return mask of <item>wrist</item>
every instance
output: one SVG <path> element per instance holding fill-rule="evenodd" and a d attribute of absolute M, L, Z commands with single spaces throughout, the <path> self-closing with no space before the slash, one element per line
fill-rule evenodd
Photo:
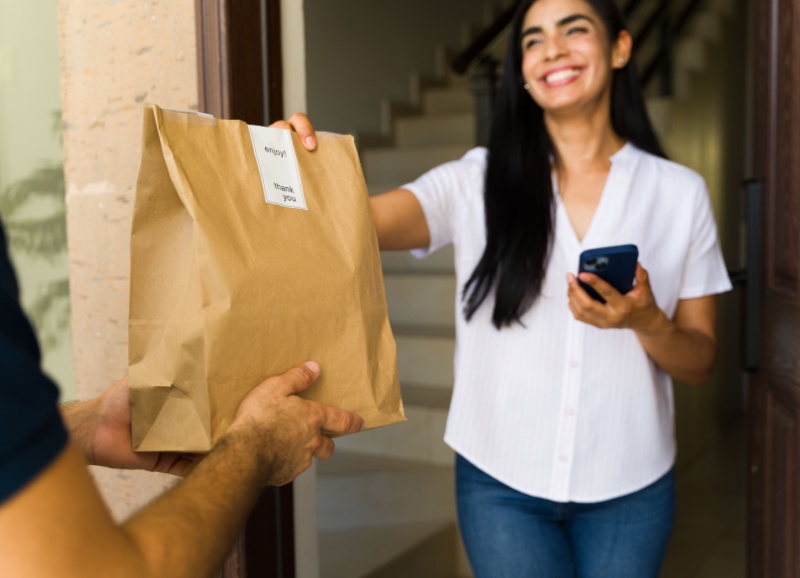
<path fill-rule="evenodd" d="M 93 447 L 97 429 L 97 408 L 99 397 L 91 400 L 64 403 L 59 407 L 62 417 L 72 440 L 74 441 L 90 464 L 94 463 Z"/>
<path fill-rule="evenodd" d="M 267 432 L 262 432 L 255 422 L 250 420 L 236 420 L 211 451 L 221 453 L 236 463 L 237 467 L 244 471 L 249 471 L 255 474 L 256 478 L 261 481 L 261 485 L 266 485 L 272 466 L 272 460 L 266 455 L 265 448 L 270 447 L 271 443 Z"/>
<path fill-rule="evenodd" d="M 664 313 L 661 309 L 653 304 L 652 310 L 645 318 L 644 323 L 639 327 L 635 328 L 636 332 L 643 337 L 648 338 L 654 338 L 666 335 L 670 333 L 675 329 L 674 325 Z"/>

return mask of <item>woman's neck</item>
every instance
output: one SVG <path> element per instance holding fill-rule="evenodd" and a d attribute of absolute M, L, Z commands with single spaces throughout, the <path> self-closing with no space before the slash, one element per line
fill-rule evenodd
<path fill-rule="evenodd" d="M 560 169 L 569 173 L 574 171 L 583 172 L 594 172 L 600 170 L 609 170 L 609 158 L 619 150 L 625 144 L 624 140 L 614 131 L 608 114 L 587 116 L 582 115 L 566 118 L 545 113 L 545 124 L 558 155 L 557 163 Z"/>

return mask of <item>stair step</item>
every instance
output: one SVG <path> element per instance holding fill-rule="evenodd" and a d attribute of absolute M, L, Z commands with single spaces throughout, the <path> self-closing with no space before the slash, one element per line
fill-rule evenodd
<path fill-rule="evenodd" d="M 395 335 L 396 340 L 400 381 L 404 388 L 404 397 L 407 403 L 415 403 L 410 400 L 405 392 L 406 384 L 417 387 L 424 386 L 428 389 L 442 391 L 448 396 L 454 380 L 453 369 L 453 361 L 455 350 L 455 339 L 451 337 L 439 337 Z M 429 405 L 426 403 L 416 403 L 420 405 Z"/>
<path fill-rule="evenodd" d="M 424 113 L 431 114 L 466 112 L 474 115 L 475 105 L 474 97 L 470 92 L 467 86 L 462 84 L 461 86 L 449 86 L 438 88 L 430 88 L 423 91 L 422 96 L 422 109 Z"/>
<path fill-rule="evenodd" d="M 438 578 L 452 578 L 455 574 L 455 558 L 456 530 L 453 522 L 432 522 L 428 523 L 414 523 L 326 532 L 320 533 L 320 554 L 321 578 L 407 578 L 411 577 Z"/>
<path fill-rule="evenodd" d="M 701 71 L 705 69 L 707 60 L 706 55 L 706 45 L 702 38 L 690 37 L 685 37 L 676 42 L 674 54 L 674 66 L 687 70 Z"/>
<path fill-rule="evenodd" d="M 676 42 L 673 59 L 672 97 L 676 100 L 686 100 L 691 96 L 692 74 L 701 72 L 707 65 L 707 48 L 705 42 L 699 38 L 685 37 Z"/>
<path fill-rule="evenodd" d="M 379 526 L 387 523 L 394 524 L 452 521 L 455 516 L 455 503 L 453 483 L 454 473 L 452 461 L 447 465 L 434 465 L 415 460 L 394 460 L 395 464 L 387 464 L 386 456 L 380 456 L 377 463 L 374 456 L 356 454 L 339 448 L 328 462 L 345 464 L 326 469 L 324 461 L 318 464 L 317 493 L 318 521 L 320 531 L 340 530 Z"/>
<path fill-rule="evenodd" d="M 317 461 L 317 476 L 328 476 L 372 473 L 386 471 L 408 470 L 423 467 L 431 467 L 430 465 L 419 461 L 380 455 L 368 455 L 352 452 L 337 446 L 332 459 Z"/>
<path fill-rule="evenodd" d="M 473 112 L 453 112 L 396 118 L 394 125 L 394 133 L 397 146 L 403 147 L 439 145 L 464 145 L 473 146 L 476 141 L 476 119 Z"/>
<path fill-rule="evenodd" d="M 399 458 L 446 466 L 453 464 L 453 452 L 443 441 L 447 415 L 447 407 L 429 407 L 413 405 L 405 403 L 405 411 L 408 421 L 390 426 L 364 431 L 356 435 L 345 436 L 336 439 L 336 446 L 338 450 L 366 455 Z"/>
<path fill-rule="evenodd" d="M 706 8 L 695 15 L 688 26 L 687 35 L 693 37 L 703 39 L 712 42 L 720 42 L 722 38 L 724 25 L 722 15 L 719 9 Z"/>
<path fill-rule="evenodd" d="M 398 323 L 392 323 L 392 329 L 396 339 L 398 336 L 419 337 L 446 338 L 455 338 L 455 322 L 453 319 L 450 324 L 430 325 L 422 325 Z"/>
<path fill-rule="evenodd" d="M 399 148 L 369 149 L 362 152 L 362 162 L 366 180 L 370 182 L 389 182 L 406 183 L 414 180 L 429 169 L 449 161 L 461 158 L 473 146 L 469 145 L 444 145 L 440 146 L 427 146 Z"/>
<path fill-rule="evenodd" d="M 386 274 L 384 278 L 386 290 L 389 317 L 392 324 L 426 326 L 439 326 L 452 327 L 454 323 L 454 300 L 456 293 L 456 281 L 454 276 L 450 275 L 422 274 L 418 275 Z"/>
<path fill-rule="evenodd" d="M 448 65 L 447 73 L 445 79 L 446 85 L 456 88 L 461 88 L 465 90 L 469 90 L 470 80 L 467 74 L 462 75 L 455 73 L 452 69 L 450 65 L 452 61 Z"/>
<path fill-rule="evenodd" d="M 438 250 L 421 259 L 413 256 L 409 251 L 385 251 L 381 253 L 381 257 L 384 273 L 410 273 L 455 274 L 453 246 L 449 245 Z"/>
<path fill-rule="evenodd" d="M 405 383 L 401 385 L 404 403 L 410 406 L 423 406 L 434 409 L 441 409 L 448 410 L 452 392 L 452 388 L 432 387 L 429 386 L 413 385 Z"/>

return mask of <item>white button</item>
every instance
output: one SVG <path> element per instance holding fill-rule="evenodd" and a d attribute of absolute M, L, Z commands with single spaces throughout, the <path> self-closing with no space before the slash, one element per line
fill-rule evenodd
<path fill-rule="evenodd" d="M 565 462 L 569 461 L 569 457 L 567 455 L 563 454 L 559 456 L 559 458 L 561 462 Z"/>
<path fill-rule="evenodd" d="M 579 367 L 580 365 L 580 363 L 576 360 L 571 360 L 569 364 L 571 368 L 573 368 L 574 369 Z"/>
<path fill-rule="evenodd" d="M 572 408 L 567 408 L 564 413 L 568 416 L 574 416 L 575 414 L 575 410 Z"/>

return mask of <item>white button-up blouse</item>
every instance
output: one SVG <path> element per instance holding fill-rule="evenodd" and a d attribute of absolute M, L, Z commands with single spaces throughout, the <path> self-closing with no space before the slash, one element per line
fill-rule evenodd
<path fill-rule="evenodd" d="M 598 329 L 575 320 L 568 307 L 566 272 L 576 273 L 581 250 L 630 243 L 638 245 L 640 262 L 648 271 L 657 304 L 671 319 L 679 301 L 727 291 L 731 286 L 717 240 L 717 231 L 705 183 L 698 173 L 627 144 L 611 157 L 612 166 L 591 226 L 579 242 L 557 193 L 554 245 L 539 298 L 519 323 L 498 331 L 491 323 L 493 299 L 487 299 L 468 323 L 463 317 L 461 296 L 456 295 L 456 331 L 455 384 L 445 436 L 446 443 L 485 472 L 520 492 L 555 501 L 595 502 L 615 498 L 644 488 L 670 470 L 675 458 L 672 381 L 647 355 L 631 329 Z M 420 256 L 453 242 L 459 292 L 479 261 L 486 243 L 483 189 L 487 150 L 476 147 L 459 160 L 439 166 L 402 188 L 412 191 L 421 203 L 431 234 L 430 248 L 416 252 Z"/>

